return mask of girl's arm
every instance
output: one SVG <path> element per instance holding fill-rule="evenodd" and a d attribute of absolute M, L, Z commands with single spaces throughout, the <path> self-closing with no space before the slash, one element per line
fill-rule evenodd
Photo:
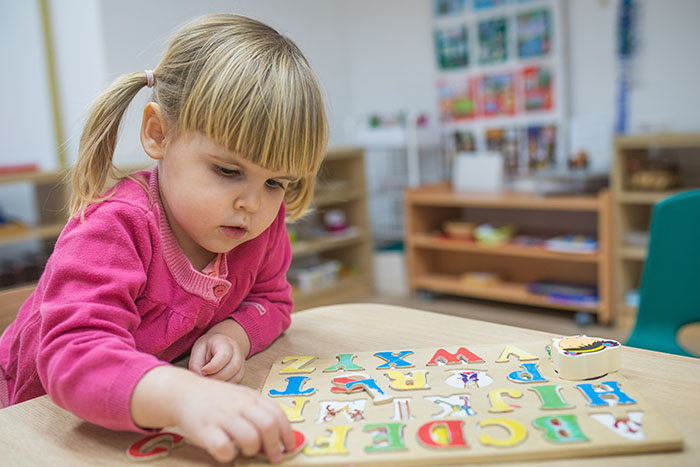
<path fill-rule="evenodd" d="M 252 456 L 263 450 L 273 463 L 281 460 L 281 444 L 288 450 L 294 449 L 294 437 L 291 427 L 284 413 L 278 405 L 249 388 L 202 377 L 179 367 L 165 366 L 155 368 L 144 375 L 135 387 L 130 403 L 131 415 L 135 423 L 144 428 L 179 427 L 187 439 L 205 449 L 220 462 L 230 462 L 240 451 L 243 455 Z"/>

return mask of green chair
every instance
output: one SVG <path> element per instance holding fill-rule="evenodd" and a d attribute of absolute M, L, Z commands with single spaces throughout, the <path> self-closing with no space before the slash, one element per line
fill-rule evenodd
<path fill-rule="evenodd" d="M 700 189 L 674 195 L 659 202 L 653 209 L 651 223 L 649 248 L 643 272 L 640 290 L 640 300 L 635 327 L 626 345 L 635 347 L 693 357 L 676 342 L 676 334 L 682 325 L 700 321 Z"/>

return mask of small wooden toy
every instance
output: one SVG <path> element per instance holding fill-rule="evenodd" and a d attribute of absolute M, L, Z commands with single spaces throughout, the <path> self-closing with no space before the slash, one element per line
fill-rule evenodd
<path fill-rule="evenodd" d="M 621 347 L 618 341 L 580 335 L 552 339 L 552 343 L 548 348 L 548 352 L 555 370 L 561 378 L 569 380 L 583 380 L 601 377 L 619 370 L 621 363 Z"/>

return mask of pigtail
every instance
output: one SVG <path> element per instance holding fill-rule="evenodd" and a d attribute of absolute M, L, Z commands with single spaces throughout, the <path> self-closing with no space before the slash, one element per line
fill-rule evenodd
<path fill-rule="evenodd" d="M 100 198 L 109 180 L 116 180 L 123 178 L 124 174 L 119 173 L 112 161 L 118 137 L 118 133 L 122 118 L 130 103 L 136 95 L 148 82 L 147 75 L 142 72 L 126 74 L 118 78 L 100 95 L 96 98 L 82 133 L 80 141 L 78 159 L 72 171 L 71 176 L 72 193 L 70 205 L 70 215 L 73 216 L 80 212 L 82 217 L 87 206 L 93 203 L 104 201 L 108 196 Z"/>

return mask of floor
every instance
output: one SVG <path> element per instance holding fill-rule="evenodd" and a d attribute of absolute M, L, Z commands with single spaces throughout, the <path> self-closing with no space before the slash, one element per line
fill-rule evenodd
<path fill-rule="evenodd" d="M 583 334 L 617 340 L 624 343 L 628 336 L 630 330 L 596 323 L 577 323 L 576 314 L 568 311 L 554 310 L 458 297 L 437 295 L 429 298 L 383 295 L 375 294 L 356 301 L 363 302 L 378 303 L 409 307 L 441 313 L 543 331 L 561 335 L 570 335 Z"/>

